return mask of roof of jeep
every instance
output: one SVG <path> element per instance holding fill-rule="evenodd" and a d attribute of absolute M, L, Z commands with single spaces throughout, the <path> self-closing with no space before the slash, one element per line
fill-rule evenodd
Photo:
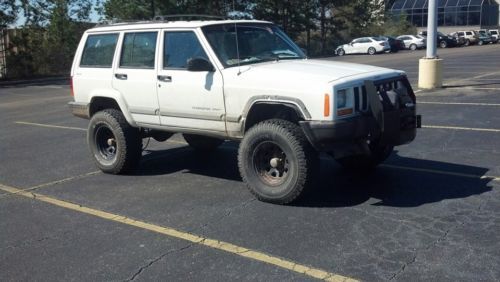
<path fill-rule="evenodd" d="M 116 31 L 128 30 L 147 29 L 175 28 L 195 28 L 202 27 L 210 25 L 225 24 L 246 23 L 266 23 L 270 24 L 272 23 L 267 21 L 253 20 L 217 20 L 203 21 L 197 20 L 199 21 L 167 21 L 163 22 L 159 21 L 150 21 L 127 23 L 119 23 L 100 26 L 95 27 L 88 30 L 85 32 L 93 32 Z"/>

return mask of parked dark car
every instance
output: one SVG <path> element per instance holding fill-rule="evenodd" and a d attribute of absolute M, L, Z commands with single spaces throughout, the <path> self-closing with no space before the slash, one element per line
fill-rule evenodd
<path fill-rule="evenodd" d="M 390 52 L 393 53 L 397 52 L 400 50 L 401 50 L 405 49 L 404 42 L 394 37 L 390 36 L 378 36 L 378 38 L 380 38 L 388 42 L 390 46 Z"/>
<path fill-rule="evenodd" d="M 467 45 L 466 44 L 466 39 L 463 37 L 459 36 L 457 32 L 455 32 L 448 35 L 452 37 L 453 37 L 456 42 L 457 42 L 457 46 L 459 47 Z"/>
<path fill-rule="evenodd" d="M 482 30 L 478 30 L 480 31 L 474 31 L 475 35 L 479 38 L 478 45 L 489 44 L 493 42 L 493 39 L 491 35 L 488 31 Z"/>
<path fill-rule="evenodd" d="M 453 47 L 462 46 L 460 45 L 462 44 L 458 43 L 462 41 L 457 38 L 453 37 L 449 35 L 446 35 L 440 32 L 438 32 L 437 38 L 436 42 L 438 47 L 445 48 L 449 47 Z M 427 37 L 427 31 L 422 31 L 417 34 L 425 37 Z"/>

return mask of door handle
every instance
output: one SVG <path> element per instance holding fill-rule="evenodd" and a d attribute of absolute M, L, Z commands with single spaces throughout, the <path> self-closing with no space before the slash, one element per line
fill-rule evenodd
<path fill-rule="evenodd" d="M 172 82 L 172 78 L 171 76 L 159 75 L 158 74 L 157 78 L 159 81 L 166 82 Z"/>
<path fill-rule="evenodd" d="M 117 79 L 123 80 L 127 80 L 128 77 L 127 74 L 124 74 L 116 73 L 115 76 Z"/>

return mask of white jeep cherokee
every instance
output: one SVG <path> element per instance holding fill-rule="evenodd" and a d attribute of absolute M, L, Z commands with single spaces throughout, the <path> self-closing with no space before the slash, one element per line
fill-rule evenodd
<path fill-rule="evenodd" d="M 169 21 L 111 25 L 90 29 L 84 33 L 74 59 L 71 72 L 74 101 L 69 104 L 73 114 L 90 120 L 87 139 L 91 151 L 97 165 L 102 171 L 115 174 L 129 172 L 139 164 L 142 153 L 142 138 L 151 137 L 159 141 L 165 141 L 174 133 L 182 133 L 188 144 L 198 150 L 213 150 L 225 140 L 239 140 L 238 163 L 241 175 L 251 192 L 260 200 L 283 204 L 296 200 L 311 183 L 319 166 L 318 152 L 328 152 L 345 167 L 367 169 L 385 161 L 395 146 L 411 142 L 416 137 L 416 130 L 420 125 L 420 116 L 416 116 L 416 98 L 404 72 L 372 66 L 308 59 L 298 46 L 273 23 L 250 20 L 206 21 Z"/>

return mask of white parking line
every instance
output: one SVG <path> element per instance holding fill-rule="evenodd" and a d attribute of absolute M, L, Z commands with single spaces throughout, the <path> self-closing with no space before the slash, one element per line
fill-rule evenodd
<path fill-rule="evenodd" d="M 459 127 L 450 126 L 446 126 L 428 125 L 422 125 L 422 128 L 433 129 L 439 129 L 456 130 L 473 131 L 488 132 L 492 132 L 499 133 L 500 131 L 500 129 L 496 129 L 480 128 Z"/>
<path fill-rule="evenodd" d="M 62 126 L 46 124 L 35 123 L 19 121 L 14 122 L 17 124 L 19 124 L 35 126 L 51 128 L 67 129 L 72 130 L 86 131 L 87 129 L 83 128 L 64 126 Z"/>
<path fill-rule="evenodd" d="M 382 167 L 401 170 L 406 170 L 420 172 L 430 173 L 444 175 L 463 177 L 467 178 L 480 179 L 496 181 L 500 181 L 500 177 L 496 176 L 482 175 L 478 175 L 463 173 L 453 172 L 449 172 L 440 170 L 428 169 L 412 167 L 399 166 L 386 164 L 381 164 L 380 167 Z"/>
<path fill-rule="evenodd" d="M 418 101 L 418 104 L 425 104 L 444 105 L 456 105 L 475 106 L 500 106 L 500 104 L 492 103 L 480 103 L 456 102 L 430 102 Z"/>

